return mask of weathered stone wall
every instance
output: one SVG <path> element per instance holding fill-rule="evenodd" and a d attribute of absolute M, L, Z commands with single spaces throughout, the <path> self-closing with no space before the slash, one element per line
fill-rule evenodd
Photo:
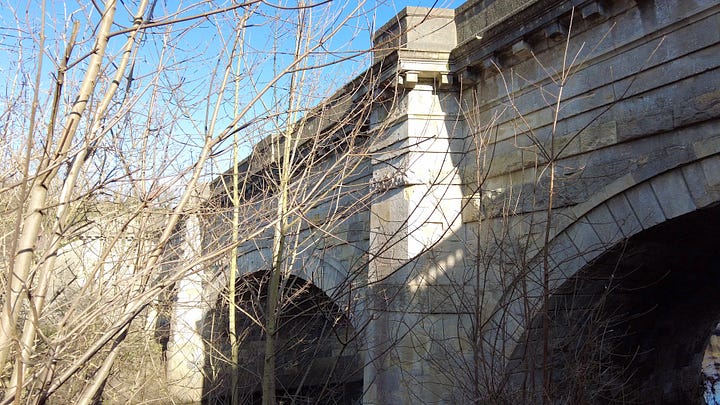
<path fill-rule="evenodd" d="M 462 93 L 472 144 L 486 144 L 490 146 L 468 151 L 479 159 L 466 158 L 462 164 L 468 204 L 464 217 L 467 228 L 480 227 L 479 234 L 486 235 L 476 253 L 495 246 L 491 255 L 481 258 L 488 275 L 483 294 L 492 310 L 484 314 L 489 332 L 484 336 L 492 357 L 498 359 L 512 352 L 517 342 L 526 338 L 525 327 L 542 309 L 545 269 L 549 269 L 549 286 L 552 292 L 608 249 L 648 228 L 718 202 L 718 115 L 717 100 L 718 64 L 718 5 L 713 2 L 577 2 L 573 13 L 568 6 L 574 2 L 558 2 L 558 8 L 542 7 L 544 2 L 535 2 L 508 21 L 506 30 L 500 22 L 476 40 L 466 42 L 453 52 L 460 78 L 471 89 Z M 550 160 L 555 162 L 552 219 L 548 221 Z M 534 31 L 513 31 L 520 20 Z M 543 262 L 546 237 L 549 242 L 547 263 Z M 571 32 L 567 43 L 560 33 Z M 482 228 L 494 230 L 490 236 Z"/>
<path fill-rule="evenodd" d="M 299 244 L 293 274 L 314 283 L 331 298 L 346 297 L 351 286 L 351 322 L 363 332 L 364 403 L 472 403 L 480 398 L 491 402 L 517 400 L 518 386 L 509 385 L 508 368 L 518 365 L 518 351 L 529 335 L 528 325 L 535 324 L 549 293 L 566 290 L 577 274 L 587 274 L 596 259 L 628 239 L 662 223 L 720 202 L 720 94 L 716 83 L 720 83 L 720 5 L 711 0 L 537 1 L 471 0 L 454 11 L 408 8 L 374 35 L 382 49 L 376 53 L 372 86 L 384 89 L 382 99 L 373 99 L 365 130 L 369 135 L 363 160 L 341 176 L 349 193 L 333 192 L 302 211 L 302 224 L 291 239 Z M 267 233 L 242 246 L 238 262 L 244 274 L 269 268 L 270 237 Z M 318 178 L 319 190 L 332 190 L 338 179 L 330 175 Z M 334 173 L 333 157 L 319 164 L 318 173 Z M 351 102 L 347 99 L 335 109 L 342 112 Z M 531 396 L 539 387 L 522 387 Z M 323 125 L 309 125 L 313 133 Z"/>
<path fill-rule="evenodd" d="M 469 190 L 480 186 L 482 194 L 465 212 L 468 223 L 481 216 L 492 223 L 503 223 L 503 209 L 510 204 L 516 221 L 524 217 L 527 225 L 517 227 L 516 240 L 530 236 L 528 259 L 543 246 L 546 226 L 535 213 L 545 210 L 548 200 L 548 157 L 554 157 L 556 165 L 551 239 L 572 227 L 572 250 L 561 254 L 568 258 L 582 251 L 574 266 L 579 267 L 625 236 L 712 202 L 715 174 L 708 173 L 710 161 L 700 166 L 702 177 L 687 174 L 659 178 L 648 184 L 643 183 L 672 169 L 713 156 L 718 151 L 717 118 L 716 87 L 708 84 L 718 82 L 718 53 L 717 4 L 696 2 L 692 7 L 685 2 L 614 2 L 600 8 L 601 12 L 583 17 L 582 4 L 572 21 L 572 35 L 567 43 L 546 38 L 544 29 L 537 33 L 523 33 L 519 38 L 528 49 L 522 57 L 512 51 L 514 46 L 491 53 L 501 72 L 493 67 L 480 68 L 472 89 L 463 93 L 471 130 L 477 137 L 491 129 L 490 152 L 481 149 L 480 154 L 492 156 L 492 163 L 479 169 L 488 176 L 480 185 L 472 177 L 478 170 L 472 159 L 466 159 L 463 170 Z M 623 223 L 624 233 L 617 229 L 595 229 L 600 225 L 583 223 L 583 216 L 599 206 L 603 212 L 614 214 L 601 220 Z M 652 218 L 629 218 L 618 205 L 652 207 Z M 569 16 L 564 14 L 549 22 L 569 25 Z M 626 199 L 605 201 L 624 191 L 628 192 Z M 691 190 L 703 188 L 694 202 Z M 561 83 L 563 97 L 557 102 Z M 559 284 L 567 274 L 558 278 Z"/>

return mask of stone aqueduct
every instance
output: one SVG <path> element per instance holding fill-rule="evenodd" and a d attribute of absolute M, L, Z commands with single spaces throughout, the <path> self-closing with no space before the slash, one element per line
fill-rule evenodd
<path fill-rule="evenodd" d="M 718 229 L 720 218 L 720 4 L 715 0 L 470 0 L 455 10 L 408 8 L 378 31 L 374 40 L 386 50 L 375 52 L 372 82 L 361 77 L 338 93 L 383 87 L 391 102 L 375 102 L 364 129 L 373 139 L 371 151 L 342 182 L 356 190 L 307 212 L 308 223 L 320 224 L 336 207 L 363 201 L 320 234 L 309 227 L 298 236 L 300 250 L 293 276 L 311 283 L 347 316 L 348 326 L 359 334 L 346 361 L 355 365 L 354 386 L 365 404 L 536 402 L 546 393 L 553 401 L 681 403 L 698 398 L 702 356 L 720 316 L 720 255 Z M 179 284 L 168 350 L 168 373 L 180 399 L 195 400 L 208 395 L 206 328 L 216 297 L 207 297 L 205 279 L 197 274 Z M 269 244 L 256 241 L 242 246 L 237 262 L 246 275 L 264 269 Z M 185 255 L 197 254 L 204 229 L 186 226 Z M 347 104 L 333 106 L 343 115 Z"/>

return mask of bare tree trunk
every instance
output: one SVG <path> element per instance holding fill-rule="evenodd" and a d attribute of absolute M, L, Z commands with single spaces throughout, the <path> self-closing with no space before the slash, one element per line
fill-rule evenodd
<path fill-rule="evenodd" d="M 71 111 L 68 115 L 66 124 L 55 153 L 51 156 L 43 159 L 37 170 L 38 176 L 30 191 L 30 202 L 27 210 L 28 215 L 25 221 L 16 252 L 11 274 L 7 276 L 9 293 L 5 301 L 3 310 L 0 316 L 0 368 L 6 364 L 21 306 L 20 295 L 31 288 L 28 278 L 31 269 L 43 218 L 49 188 L 57 173 L 59 164 L 68 152 L 89 99 L 95 88 L 108 41 L 108 35 L 112 26 L 116 5 L 116 0 L 108 0 L 99 25 L 97 37 L 92 55 L 76 101 Z M 52 134 L 48 134 L 48 139 L 52 139 Z"/>
<path fill-rule="evenodd" d="M 232 195 L 233 212 L 232 221 L 232 236 L 231 238 L 233 246 L 230 253 L 229 261 L 230 266 L 229 270 L 228 297 L 229 334 L 231 349 L 231 404 L 239 404 L 238 379 L 238 370 L 239 352 L 237 332 L 236 311 L 236 288 L 238 268 L 237 263 L 239 232 L 239 220 L 240 214 L 239 197 L 239 193 L 238 189 L 240 185 L 238 167 L 239 163 L 238 154 L 237 135 L 235 135 L 233 148 Z M 236 101 L 237 99 L 237 89 L 236 91 Z"/>
<path fill-rule="evenodd" d="M 75 188 L 85 161 L 91 151 L 91 143 L 106 135 L 102 130 L 102 121 L 131 60 L 130 56 L 136 42 L 136 35 L 146 8 L 149 1 L 143 0 L 140 4 L 134 20 L 135 30 L 130 32 L 123 51 L 122 58 L 118 66 L 114 79 L 105 93 L 95 113 L 91 127 L 92 139 L 86 141 L 79 153 L 74 159 L 70 170 L 63 184 L 56 215 L 52 242 L 38 275 L 37 287 L 32 295 L 31 310 L 32 317 L 25 322 L 21 343 L 22 359 L 27 360 L 34 349 L 34 341 L 36 336 L 37 324 L 43 309 L 50 279 L 56 266 L 56 259 L 62 242 L 65 237 L 64 232 L 68 225 L 68 218 L 73 213 L 70 206 Z M 77 31 L 77 24 L 75 24 L 68 45 L 68 49 L 72 49 Z M 23 366 L 13 374 L 13 378 L 24 373 Z M 67 52 L 61 71 L 65 69 L 64 65 L 69 57 L 69 50 Z M 11 381 L 9 392 L 14 389 L 16 381 Z"/>
<path fill-rule="evenodd" d="M 230 268 L 228 291 L 229 325 L 228 325 L 231 350 L 231 404 L 235 405 L 240 403 L 238 366 L 239 360 L 239 343 L 237 333 L 236 307 L 237 293 L 236 289 L 238 269 L 237 263 L 240 220 L 240 187 L 242 186 L 244 192 L 245 181 L 240 181 L 239 164 L 239 135 L 236 130 L 233 135 L 232 178 L 232 200 L 233 208 L 231 241 L 232 247 L 229 260 Z M 237 63 L 235 73 L 234 115 L 237 116 L 239 110 L 240 94 L 240 83 L 241 57 L 244 51 L 244 28 L 240 28 Z M 241 18 L 241 27 L 250 18 L 250 11 Z"/>
<path fill-rule="evenodd" d="M 149 1 L 140 0 L 135 16 L 117 8 L 117 0 L 106 0 L 104 10 L 89 5 L 72 15 L 87 14 L 89 24 L 79 36 L 96 42 L 75 42 L 78 24 L 68 39 L 64 60 L 61 47 L 51 84 L 55 92 L 42 91 L 42 61 L 56 50 L 43 48 L 44 33 L 34 34 L 39 45 L 34 102 L 18 127 L 31 129 L 14 144 L 23 145 L 16 165 L 24 168 L 23 173 L 0 177 L 3 191 L 13 190 L 13 230 L 6 230 L 10 260 L 3 266 L 2 289 L 6 291 L 0 312 L 0 368 L 4 368 L 0 404 L 21 400 L 90 403 L 99 399 L 111 374 L 127 363 L 123 349 L 136 342 L 133 321 L 173 284 L 168 280 L 180 280 L 204 260 L 218 261 L 231 256 L 230 307 L 233 374 L 233 401 L 237 403 L 239 346 L 235 308 L 238 252 L 226 244 L 200 254 L 193 266 L 179 265 L 170 272 L 163 252 L 183 217 L 190 212 L 189 202 L 209 169 L 203 165 L 225 151 L 224 142 L 253 123 L 276 118 L 276 111 L 256 112 L 253 104 L 264 104 L 264 93 L 282 90 L 283 98 L 290 92 L 289 112 L 282 114 L 278 127 L 295 120 L 304 95 L 292 94 L 306 88 L 298 79 L 306 69 L 324 68 L 324 62 L 313 65 L 332 37 L 351 16 L 311 22 L 324 25 L 313 46 L 302 9 L 322 6 L 300 4 L 296 9 L 283 11 L 301 16 L 293 60 L 292 41 L 283 42 L 275 63 L 275 78 L 255 80 L 250 72 L 243 72 L 250 85 L 245 96 L 236 88 L 236 101 L 246 96 L 232 116 L 221 108 L 229 98 L 225 83 L 211 82 L 206 98 L 181 89 L 185 78 L 169 77 L 185 68 L 176 46 L 165 37 L 159 47 L 144 53 L 138 39 L 144 29 L 199 19 L 195 27 L 173 29 L 173 34 L 204 26 L 204 19 L 243 7 L 248 18 L 254 2 L 220 8 L 201 2 L 163 18 L 142 17 Z M 297 130 L 290 125 L 278 143 L 285 167 L 281 171 L 283 193 L 277 195 L 278 211 L 258 213 L 257 227 L 276 231 L 271 288 L 268 356 L 273 365 L 266 368 L 274 385 L 279 307 L 283 307 L 284 276 L 297 254 L 292 238 L 300 227 L 298 204 L 313 204 L 293 195 L 301 168 L 293 156 L 299 152 Z M 173 109 L 169 117 L 186 125 L 195 124 L 197 108 L 217 96 L 216 113 L 203 129 L 178 142 L 178 150 L 172 150 L 156 173 L 150 150 L 135 156 L 135 151 L 151 144 L 152 132 L 173 140 L 179 131 L 167 128 L 167 120 L 157 105 L 158 94 L 167 95 Z M 233 221 L 232 247 L 262 233 L 254 228 L 243 234 L 242 197 L 246 179 L 239 178 L 237 148 L 234 153 Z M 35 111 L 45 111 L 46 129 L 35 131 Z M 236 15 L 219 16 L 217 22 L 247 22 L 239 9 Z M 248 55 L 237 56 L 248 70 L 262 63 Z M 108 39 L 118 35 L 128 36 L 124 48 L 108 44 Z M 227 60 L 230 48 L 223 46 L 219 64 Z M 180 177 L 187 186 L 181 195 L 175 188 Z M 182 15 L 194 6 L 201 10 L 196 16 Z M 122 15 L 133 18 L 129 23 L 113 22 Z M 72 47 L 82 56 L 70 61 Z M 38 108 L 38 96 L 51 108 Z M 155 356 L 155 344 L 142 349 Z M 126 246 L 143 246 L 135 251 L 123 250 Z M 88 233 L 81 227 L 99 225 Z M 273 385 L 268 400 L 275 402 Z M 228 125 L 216 133 L 214 125 Z M 293 24 L 283 17 L 280 24 Z M 127 81 L 125 92 L 118 86 Z M 66 118 L 58 112 L 71 111 Z M 143 110 L 132 111 L 135 103 Z M 291 77 L 289 90 L 284 82 Z"/>
<path fill-rule="evenodd" d="M 552 209 L 554 189 L 555 165 L 555 160 L 550 162 L 549 172 L 550 180 L 549 188 L 548 205 L 546 208 L 546 219 L 544 241 L 543 264 L 543 348 L 542 352 L 543 398 L 543 403 L 546 404 L 550 401 L 552 379 L 551 375 L 550 358 L 550 351 L 549 347 L 550 341 L 550 325 L 551 319 L 549 306 L 550 294 L 550 281 L 549 244 L 552 216 Z"/>
<path fill-rule="evenodd" d="M 119 354 L 119 350 L 118 348 L 128 331 L 130 325 L 127 325 L 120 333 L 106 359 L 102 364 L 102 365 L 96 372 L 91 384 L 87 386 L 78 399 L 77 405 L 90 405 L 96 403 L 109 376 L 115 360 Z"/>
<path fill-rule="evenodd" d="M 280 164 L 277 202 L 277 221 L 274 227 L 273 250 L 272 261 L 273 265 L 268 283 L 268 297 L 266 317 L 266 336 L 262 385 L 263 399 L 263 405 L 276 405 L 276 347 L 275 342 L 279 318 L 278 307 L 280 296 L 280 284 L 286 263 L 285 250 L 285 239 L 287 235 L 289 224 L 289 198 L 290 178 L 293 172 L 293 152 L 297 145 L 295 137 L 302 129 L 302 123 L 297 127 L 288 123 L 285 131 L 285 135 L 278 146 L 283 148 Z M 304 2 L 299 2 L 297 37 L 296 35 L 295 57 L 296 61 L 300 59 L 302 43 L 305 39 L 304 29 L 305 17 Z M 289 93 L 289 106 L 290 118 L 287 123 L 296 122 L 295 116 L 297 96 L 297 71 L 291 74 Z"/>

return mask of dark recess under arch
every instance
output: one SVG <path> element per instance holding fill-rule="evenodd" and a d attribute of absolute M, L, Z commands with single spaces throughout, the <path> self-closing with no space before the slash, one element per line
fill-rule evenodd
<path fill-rule="evenodd" d="M 562 285 L 550 298 L 550 368 L 552 379 L 550 399 L 566 403 L 626 403 L 703 404 L 703 377 L 701 373 L 703 354 L 720 315 L 720 207 L 714 206 L 672 219 L 641 232 L 607 252 Z M 508 373 L 512 389 L 527 403 L 539 400 L 543 389 L 543 310 L 539 309 L 522 343 L 514 351 Z"/>
<path fill-rule="evenodd" d="M 358 353 L 358 336 L 345 314 L 317 286 L 296 276 L 289 276 L 283 282 L 276 356 L 276 382 L 278 399 L 291 401 L 297 404 L 321 403 L 326 404 L 353 404 L 362 395 L 363 383 L 362 365 Z M 248 275 L 236 281 L 237 333 L 240 340 L 239 381 L 242 403 L 249 404 L 261 403 L 261 384 L 265 339 L 264 331 L 247 314 L 264 324 L 267 301 L 267 286 L 268 272 L 260 271 Z M 206 348 L 205 375 L 203 386 L 203 402 L 211 404 L 226 404 L 230 402 L 231 370 L 228 360 L 230 356 L 227 293 L 218 299 L 216 306 L 206 318 L 203 333 Z"/>

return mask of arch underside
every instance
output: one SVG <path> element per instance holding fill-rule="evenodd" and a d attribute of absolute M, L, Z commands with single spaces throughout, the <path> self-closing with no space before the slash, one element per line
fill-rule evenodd
<path fill-rule="evenodd" d="M 508 368 L 510 387 L 525 400 L 537 400 L 546 392 L 552 400 L 573 403 L 701 403 L 704 388 L 701 370 L 704 351 L 720 315 L 720 301 L 716 292 L 720 283 L 720 255 L 717 233 L 720 228 L 720 206 L 712 204 L 705 208 L 698 209 L 651 226 L 620 242 L 566 279 L 554 292 L 547 306 L 539 309 L 513 352 Z"/>
<path fill-rule="evenodd" d="M 279 400 L 288 400 L 294 403 L 351 403 L 362 394 L 362 370 L 359 352 L 359 337 L 346 315 L 314 284 L 295 276 L 289 276 L 283 280 L 276 339 L 276 393 Z M 247 275 L 237 281 L 236 314 L 236 332 L 239 342 L 238 389 L 242 403 L 252 404 L 261 402 L 263 368 L 266 336 L 262 326 L 266 321 L 268 273 L 262 271 Z M 229 403 L 232 383 L 231 350 L 229 332 L 229 310 L 225 293 L 206 319 L 203 334 L 206 345 L 203 391 L 204 403 Z"/>

